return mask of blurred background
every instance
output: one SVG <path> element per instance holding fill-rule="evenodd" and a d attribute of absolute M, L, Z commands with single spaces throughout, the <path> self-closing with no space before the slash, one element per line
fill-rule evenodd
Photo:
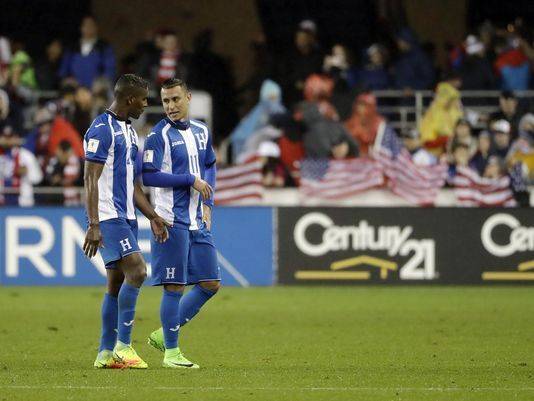
<path fill-rule="evenodd" d="M 75 283 L 101 283 L 101 277 L 90 279 L 68 269 L 66 259 L 89 265 L 74 248 L 83 235 L 83 136 L 92 120 L 110 105 L 114 81 L 122 73 L 137 73 L 151 84 L 150 107 L 135 124 L 142 141 L 163 115 L 158 97 L 160 83 L 173 76 L 186 80 L 192 92 L 191 117 L 205 121 L 211 128 L 218 157 L 219 172 L 216 197 L 218 207 L 214 231 L 220 230 L 221 261 L 232 283 L 270 284 L 278 280 L 320 280 L 334 282 L 361 280 L 466 280 L 473 283 L 483 279 L 485 267 L 502 273 L 501 264 L 521 275 L 485 275 L 499 281 L 532 280 L 525 254 L 534 249 L 534 242 L 528 210 L 534 178 L 534 119 L 533 90 L 534 32 L 528 22 L 534 15 L 532 1 L 450 0 L 441 3 L 429 0 L 230 0 L 223 2 L 206 0 L 154 1 L 53 0 L 28 1 L 4 0 L 0 6 L 0 205 L 0 227 L 8 240 L 0 248 L 7 253 L 3 281 L 23 284 L 59 276 Z M 335 251 L 348 257 L 358 250 L 376 250 L 377 257 L 401 258 L 393 265 L 368 258 L 328 267 L 324 275 L 292 272 L 308 258 Z M 246 239 L 253 247 L 261 243 L 264 267 L 253 272 L 245 266 L 258 260 L 229 241 L 242 220 L 256 223 L 255 233 Z M 379 234 L 395 227 L 419 244 L 393 250 L 392 234 Z M 367 275 L 327 276 L 334 271 L 360 265 L 378 267 Z M 492 263 L 463 269 L 467 259 L 486 253 Z M 453 255 L 467 237 L 479 244 L 464 255 Z M 438 273 L 440 265 L 455 269 L 449 276 Z M 148 254 L 148 226 L 144 222 L 145 247 Z M 62 259 L 60 275 L 53 260 Z M 409 265 L 403 274 L 397 263 Z M 456 232 L 467 225 L 472 232 Z M 343 226 L 353 234 L 341 235 Z"/>

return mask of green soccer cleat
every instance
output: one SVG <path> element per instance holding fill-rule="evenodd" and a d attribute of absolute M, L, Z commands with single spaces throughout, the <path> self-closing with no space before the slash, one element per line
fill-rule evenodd
<path fill-rule="evenodd" d="M 127 368 L 138 369 L 146 369 L 148 366 L 146 362 L 141 359 L 131 345 L 123 344 L 122 342 L 118 341 L 113 352 L 113 358 L 118 362 L 125 364 Z"/>
<path fill-rule="evenodd" d="M 116 361 L 113 357 L 113 351 L 109 350 L 101 350 L 98 354 L 94 363 L 94 368 L 101 369 L 122 369 L 127 367 L 127 365 L 121 362 Z"/>
<path fill-rule="evenodd" d="M 187 359 L 185 357 L 181 352 L 179 348 L 170 349 L 165 351 L 165 356 L 163 361 L 162 366 L 166 368 L 191 369 L 199 369 L 199 365 L 193 363 Z"/>
<path fill-rule="evenodd" d="M 148 344 L 154 348 L 162 352 L 165 352 L 165 346 L 164 341 L 163 328 L 160 327 L 160 328 L 155 331 L 151 333 L 148 339 Z"/>

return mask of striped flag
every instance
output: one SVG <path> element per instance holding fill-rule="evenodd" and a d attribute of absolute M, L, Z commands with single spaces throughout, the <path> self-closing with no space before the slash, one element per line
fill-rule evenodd
<path fill-rule="evenodd" d="M 331 199 L 340 199 L 345 198 L 374 187 L 381 186 L 384 181 L 380 166 L 375 160 L 364 158 L 356 158 L 358 159 L 337 160 L 319 159 L 321 160 L 306 159 L 301 162 L 301 177 L 299 190 L 302 197 L 308 198 Z"/>
<path fill-rule="evenodd" d="M 445 181 L 447 174 L 447 167 L 446 163 L 441 163 L 429 166 L 423 166 L 417 165 L 413 162 L 410 154 L 403 146 L 395 131 L 383 122 L 378 131 L 375 148 L 373 152 L 374 156 L 382 167 L 384 174 L 388 180 L 388 186 L 394 193 L 412 203 L 423 206 L 429 205 L 433 205 L 440 190 L 445 185 Z"/>
<path fill-rule="evenodd" d="M 220 169 L 217 171 L 217 175 L 215 195 L 215 205 L 232 205 L 255 204 L 259 203 L 263 200 L 264 188 L 262 182 L 262 175 L 263 163 L 257 158 L 253 158 L 241 164 L 231 167 Z"/>
<path fill-rule="evenodd" d="M 510 188 L 511 180 L 509 176 L 505 176 L 497 179 L 486 178 L 482 177 L 474 170 L 468 167 L 457 167 L 456 174 L 450 181 L 454 188 L 454 190 L 459 206 L 476 207 L 512 207 L 516 206 L 516 202 L 514 198 L 512 190 Z"/>

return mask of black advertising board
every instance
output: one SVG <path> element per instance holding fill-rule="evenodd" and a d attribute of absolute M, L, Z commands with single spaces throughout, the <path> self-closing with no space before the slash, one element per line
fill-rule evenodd
<path fill-rule="evenodd" d="M 402 208 L 283 208 L 278 208 L 278 282 L 282 284 L 295 284 L 400 283 L 434 283 L 461 284 L 534 282 L 534 212 L 529 209 Z"/>

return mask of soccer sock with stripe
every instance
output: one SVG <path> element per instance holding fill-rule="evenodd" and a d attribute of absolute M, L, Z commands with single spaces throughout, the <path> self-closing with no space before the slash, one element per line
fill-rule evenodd
<path fill-rule="evenodd" d="M 118 301 L 118 340 L 123 343 L 128 345 L 131 344 L 131 333 L 134 321 L 136 303 L 140 289 L 126 283 L 123 283 L 119 292 Z"/>
<path fill-rule="evenodd" d="M 166 349 L 172 349 L 178 347 L 178 338 L 180 325 L 179 322 L 179 312 L 180 300 L 182 297 L 182 292 L 174 291 L 168 291 L 164 289 L 160 309 L 160 317 L 163 329 L 164 339 Z"/>
<path fill-rule="evenodd" d="M 205 303 L 212 297 L 217 293 L 206 289 L 197 284 L 185 295 L 183 297 L 180 302 L 180 317 L 179 321 L 181 326 L 182 326 L 191 320 L 200 310 Z"/>
<path fill-rule="evenodd" d="M 103 300 L 101 312 L 102 320 L 102 330 L 99 351 L 108 350 L 113 350 L 116 342 L 117 336 L 118 308 L 118 298 L 107 293 L 106 293 Z"/>

